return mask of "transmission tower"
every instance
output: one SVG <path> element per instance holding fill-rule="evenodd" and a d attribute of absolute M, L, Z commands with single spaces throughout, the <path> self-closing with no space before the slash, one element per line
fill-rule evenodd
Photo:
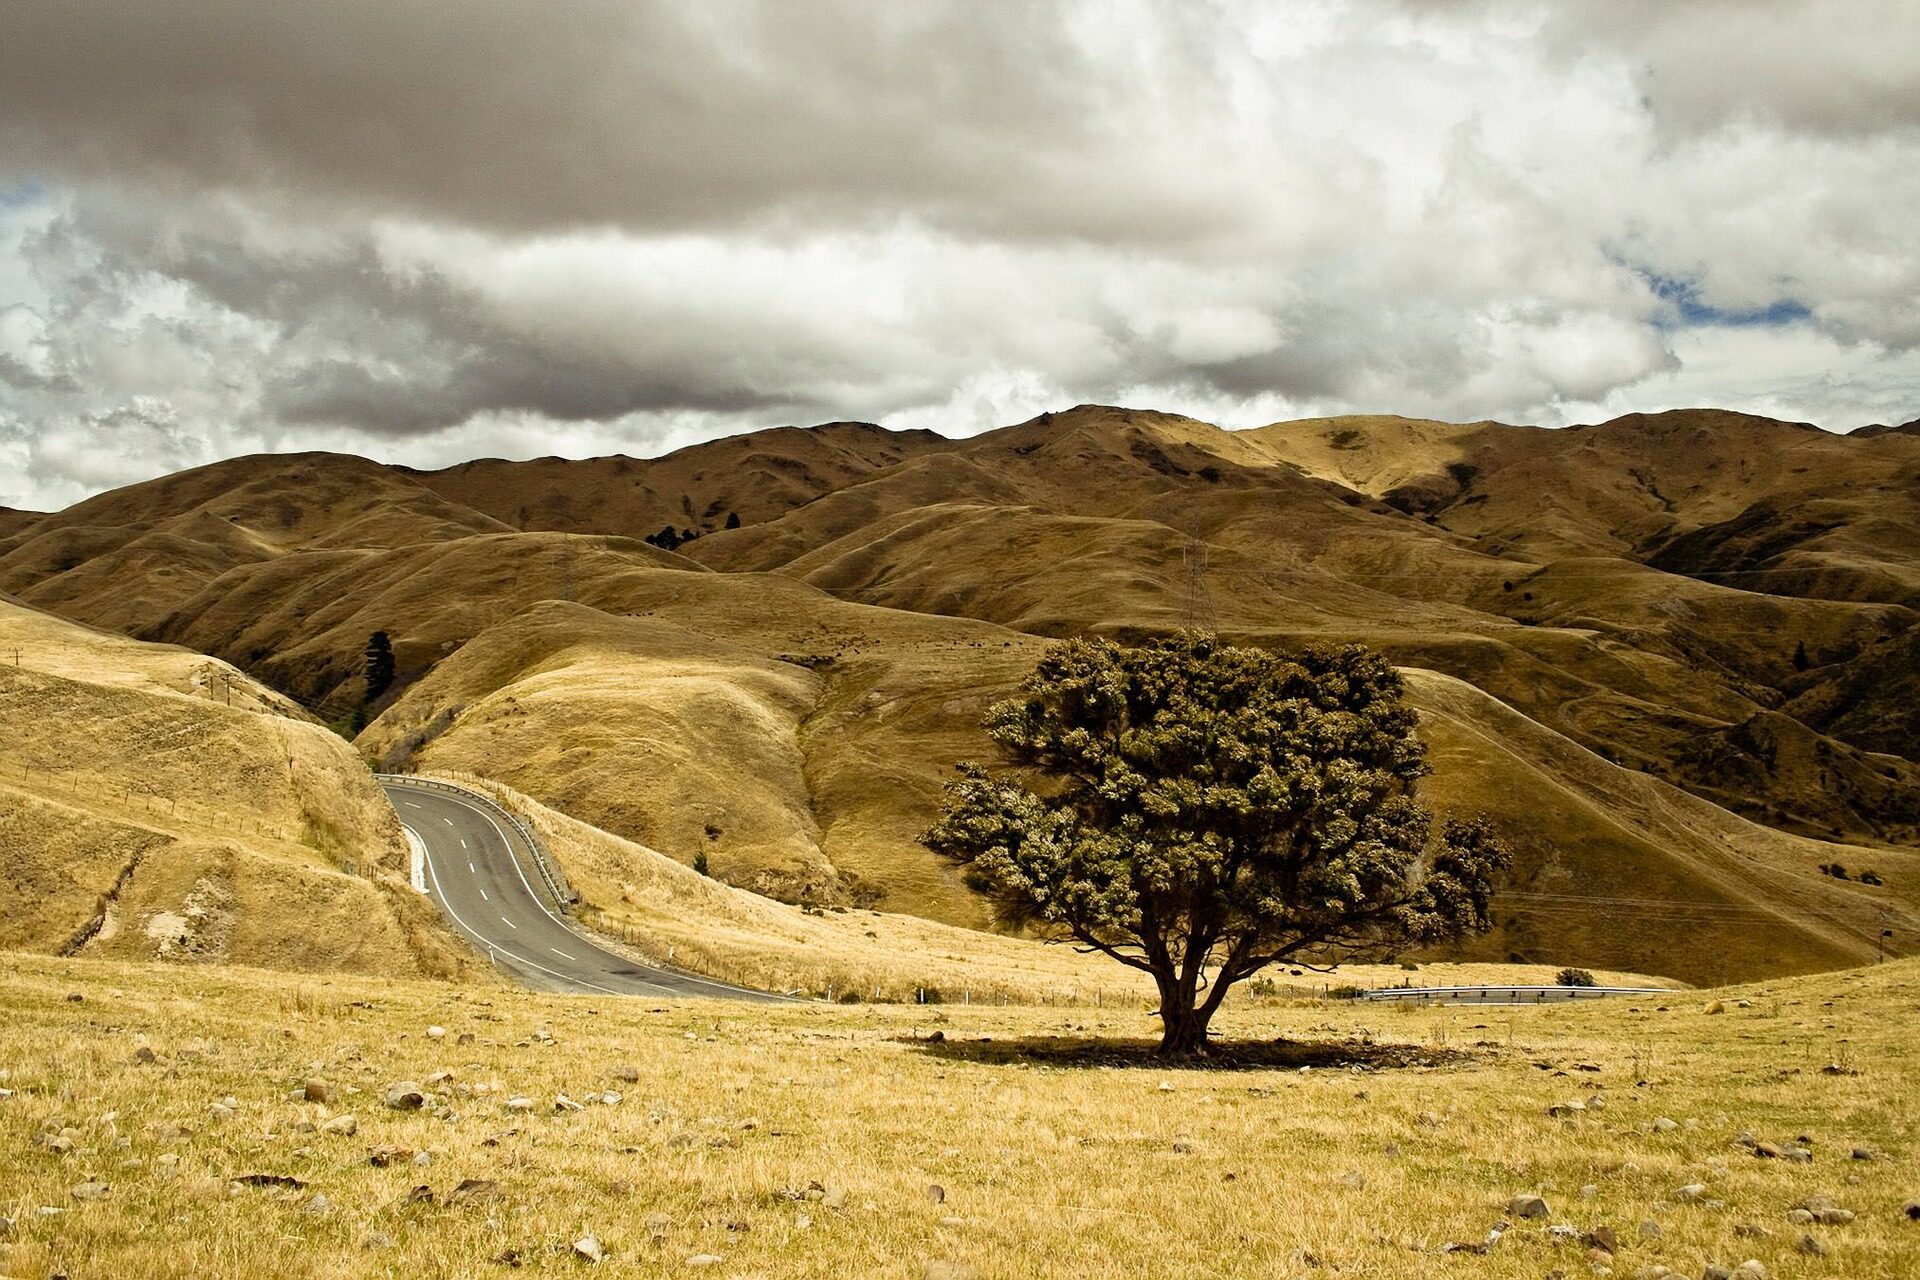
<path fill-rule="evenodd" d="M 1183 622 L 1184 629 L 1211 632 L 1217 628 L 1214 609 L 1205 581 L 1208 568 L 1208 548 L 1205 542 L 1190 536 L 1183 550 L 1183 560 L 1186 571 L 1186 588 Z"/>

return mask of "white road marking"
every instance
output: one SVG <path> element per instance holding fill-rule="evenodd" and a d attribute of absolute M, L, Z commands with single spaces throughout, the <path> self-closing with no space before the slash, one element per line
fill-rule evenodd
<path fill-rule="evenodd" d="M 506 924 L 510 928 L 517 930 L 517 925 L 514 925 L 512 921 L 503 916 L 501 916 L 502 923 Z"/>
<path fill-rule="evenodd" d="M 443 821 L 450 827 L 454 827 L 453 819 L 443 816 Z"/>
<path fill-rule="evenodd" d="M 478 874 L 472 861 L 469 860 L 468 863 L 470 874 Z"/>
<path fill-rule="evenodd" d="M 484 901 L 490 901 L 490 897 L 482 887 L 479 891 Z"/>
<path fill-rule="evenodd" d="M 550 947 L 549 949 L 552 953 L 569 960 L 576 960 L 576 958 L 556 948 Z"/>
<path fill-rule="evenodd" d="M 466 839 L 463 836 L 460 840 L 460 844 L 463 849 L 467 849 L 469 847 Z"/>

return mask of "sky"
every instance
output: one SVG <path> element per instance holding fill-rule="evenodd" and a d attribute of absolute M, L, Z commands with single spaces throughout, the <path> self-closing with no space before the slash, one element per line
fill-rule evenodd
<path fill-rule="evenodd" d="M 1848 428 L 1920 418 L 1920 11 L 1908 0 L 1556 0 L 1552 3 L 922 0 L 793 3 L 473 0 L 172 0 L 6 0 L 0 27 L 0 505 L 54 510 L 96 491 L 242 453 L 331 448 L 426 467 L 482 456 L 650 454 L 754 428 L 852 418 L 961 436 L 1087 401 L 1178 411 L 1231 427 L 1344 411 L 1557 425 L 1701 404 Z"/>

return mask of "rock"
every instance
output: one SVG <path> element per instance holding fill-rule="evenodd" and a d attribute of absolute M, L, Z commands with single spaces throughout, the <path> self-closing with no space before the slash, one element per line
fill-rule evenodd
<path fill-rule="evenodd" d="M 426 1035 L 431 1039 L 437 1040 L 442 1039 L 446 1036 L 447 1032 L 444 1027 L 437 1025 L 430 1025 L 426 1030 Z"/>
<path fill-rule="evenodd" d="M 389 1144 L 379 1146 L 369 1150 L 368 1163 L 375 1168 L 387 1168 L 397 1164 L 409 1163 L 415 1154 L 411 1148 Z"/>
<path fill-rule="evenodd" d="M 1639 1235 L 1644 1239 L 1658 1239 L 1662 1234 L 1662 1229 L 1659 1223 L 1653 1219 L 1649 1218 L 1641 1221 L 1638 1228 Z"/>
<path fill-rule="evenodd" d="M 1664 1133 L 1675 1131 L 1680 1127 L 1678 1123 L 1669 1117 L 1660 1116 L 1653 1121 L 1651 1126 L 1654 1131 Z"/>
<path fill-rule="evenodd" d="M 476 1040 L 474 1033 L 470 1032 L 461 1032 L 456 1039 L 457 1046 L 466 1047 L 475 1044 Z"/>
<path fill-rule="evenodd" d="M 1599 1193 L 1599 1187 L 1595 1184 L 1585 1184 L 1579 1188 L 1578 1194 L 1582 1198 L 1593 1198 L 1597 1197 Z"/>
<path fill-rule="evenodd" d="M 1787 1219 L 1791 1224 L 1801 1226 L 1812 1225 L 1815 1221 L 1815 1214 L 1804 1208 L 1795 1208 L 1788 1211 Z"/>
<path fill-rule="evenodd" d="M 1543 1218 L 1549 1216 L 1550 1210 L 1546 1201 L 1538 1195 L 1522 1194 L 1511 1197 L 1507 1204 L 1506 1211 L 1512 1217 L 1526 1219 Z"/>
<path fill-rule="evenodd" d="M 594 1235 L 587 1234 L 573 1242 L 572 1249 L 575 1255 L 594 1264 L 602 1262 L 605 1257 L 604 1248 Z"/>
<path fill-rule="evenodd" d="M 1755 1259 L 1748 1259 L 1734 1269 L 1735 1280 L 1766 1280 L 1768 1273 L 1762 1263 Z"/>
<path fill-rule="evenodd" d="M 133 1057 L 135 1062 L 144 1065 L 154 1064 L 157 1060 L 157 1054 L 149 1045 L 140 1045 L 135 1051 Z"/>
<path fill-rule="evenodd" d="M 329 1084 L 324 1079 L 314 1078 L 306 1081 L 302 1094 L 303 1100 L 311 1103 L 330 1104 L 333 1100 L 333 1092 Z"/>
<path fill-rule="evenodd" d="M 1789 1162 L 1806 1163 L 1811 1163 L 1813 1155 L 1810 1149 L 1804 1146 L 1789 1146 L 1784 1151 L 1782 1157 Z"/>
<path fill-rule="evenodd" d="M 1703 1270 L 1701 1280 L 1732 1280 L 1733 1272 L 1728 1268 L 1712 1263 L 1707 1263 Z"/>
<path fill-rule="evenodd" d="M 319 1127 L 319 1133 L 334 1136 L 354 1136 L 357 1132 L 357 1117 L 351 1113 L 344 1113 L 328 1120 Z"/>
<path fill-rule="evenodd" d="M 419 1083 L 412 1081 L 402 1081 L 389 1087 L 385 1095 L 385 1106 L 397 1110 L 418 1110 L 426 1103 L 426 1094 Z"/>
<path fill-rule="evenodd" d="M 583 1104 L 570 1098 L 564 1094 L 559 1094 L 555 1096 L 554 1108 L 556 1112 L 562 1112 L 569 1111 L 576 1112 L 584 1109 Z"/>
<path fill-rule="evenodd" d="M 1796 1245 L 1797 1252 L 1811 1256 L 1826 1256 L 1830 1251 L 1829 1247 L 1810 1234 L 1803 1234 Z"/>
<path fill-rule="evenodd" d="M 468 1178 L 464 1180 L 447 1196 L 448 1204 L 457 1204 L 492 1199 L 500 1194 L 499 1183 L 489 1179 Z"/>
<path fill-rule="evenodd" d="M 1583 1241 L 1591 1249 L 1596 1249 L 1610 1255 L 1618 1251 L 1617 1235 L 1611 1227 L 1603 1225 L 1592 1229 L 1584 1235 Z"/>
<path fill-rule="evenodd" d="M 508 1099 L 504 1105 L 507 1110 L 518 1112 L 531 1111 L 535 1104 L 531 1098 L 524 1096 L 515 1096 Z"/>
<path fill-rule="evenodd" d="M 944 1203 L 947 1194 L 943 1186 L 936 1184 L 930 1184 L 926 1189 L 927 1198 L 934 1204 Z"/>
<path fill-rule="evenodd" d="M 434 1089 L 450 1083 L 456 1078 L 451 1070 L 442 1070 L 429 1075 L 426 1079 L 425 1084 L 427 1088 Z"/>
<path fill-rule="evenodd" d="M 428 1167 L 431 1165 L 433 1158 L 431 1153 L 427 1151 L 421 1151 L 413 1156 L 411 1163 L 416 1167 Z"/>
<path fill-rule="evenodd" d="M 614 1068 L 610 1073 L 614 1079 L 624 1083 L 635 1084 L 639 1082 L 641 1076 L 637 1067 L 630 1064 L 622 1064 Z"/>
<path fill-rule="evenodd" d="M 303 1212 L 316 1217 L 323 1216 L 331 1211 L 332 1205 L 328 1197 L 323 1193 L 315 1193 L 303 1207 Z"/>
<path fill-rule="evenodd" d="M 820 1201 L 825 1208 L 838 1210 L 844 1208 L 847 1200 L 847 1193 L 844 1187 L 828 1187 L 823 1190 Z"/>
<path fill-rule="evenodd" d="M 1549 1229 L 1549 1234 L 1556 1239 L 1572 1241 L 1579 1238 L 1581 1233 L 1578 1228 L 1570 1224 L 1553 1224 Z"/>
<path fill-rule="evenodd" d="M 108 1184 L 96 1181 L 87 1181 L 76 1185 L 70 1189 L 69 1195 L 74 1199 L 82 1201 L 99 1201 L 107 1198 L 111 1190 Z"/>
<path fill-rule="evenodd" d="M 1757 1158 L 1768 1159 L 1780 1159 L 1784 1154 L 1784 1150 L 1773 1142 L 1755 1142 L 1752 1146 L 1753 1153 Z"/>

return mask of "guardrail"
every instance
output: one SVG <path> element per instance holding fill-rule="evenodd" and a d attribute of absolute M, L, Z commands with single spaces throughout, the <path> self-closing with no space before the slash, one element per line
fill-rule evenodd
<path fill-rule="evenodd" d="M 562 872 L 530 825 L 516 813 L 482 792 L 439 780 L 415 775 L 376 773 L 375 777 L 382 781 L 445 791 L 482 804 L 509 823 L 519 834 L 529 850 L 539 875 L 558 908 L 565 911 L 579 900 Z"/>
<path fill-rule="evenodd" d="M 1504 1003 L 1515 1004 L 1546 1003 L 1620 996 L 1674 995 L 1670 989 L 1590 986 L 1519 986 L 1485 985 L 1477 986 L 1380 988 L 1360 992 L 1358 998 L 1371 1001 L 1400 1001 L 1418 1003 Z"/>

